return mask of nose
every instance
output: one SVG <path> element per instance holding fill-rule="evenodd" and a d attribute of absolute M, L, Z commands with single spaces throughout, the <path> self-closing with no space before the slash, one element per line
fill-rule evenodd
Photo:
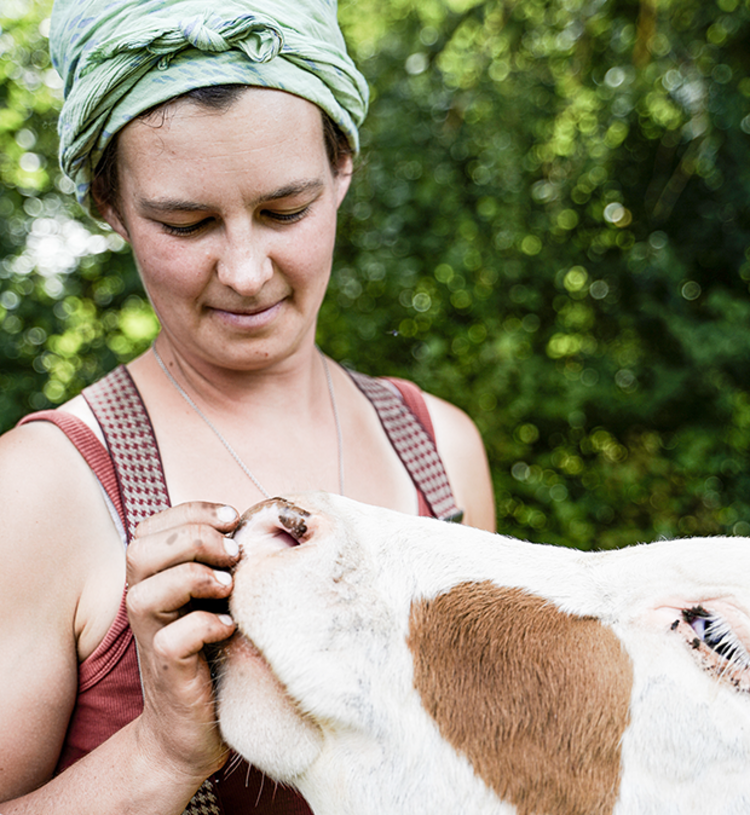
<path fill-rule="evenodd" d="M 312 513 L 281 497 L 275 497 L 260 502 L 251 507 L 242 515 L 240 524 L 235 532 L 237 532 L 251 522 L 257 526 L 263 526 L 266 532 L 271 529 L 285 530 L 294 540 L 298 544 L 308 539 L 313 533 L 311 526 Z"/>
<path fill-rule="evenodd" d="M 249 226 L 245 228 L 227 229 L 221 251 L 216 264 L 217 276 L 220 282 L 243 296 L 255 296 L 274 274 L 274 264 L 272 258 L 272 244 L 268 237 L 253 231 Z"/>
<path fill-rule="evenodd" d="M 250 545 L 256 553 L 261 549 L 269 553 L 295 547 L 309 541 L 315 533 L 317 526 L 313 515 L 308 511 L 282 498 L 274 498 L 262 502 L 250 508 L 243 514 L 240 524 L 235 531 L 234 536 L 242 549 Z"/>

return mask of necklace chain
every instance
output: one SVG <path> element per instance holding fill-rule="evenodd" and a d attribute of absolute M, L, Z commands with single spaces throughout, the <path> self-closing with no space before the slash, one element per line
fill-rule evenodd
<path fill-rule="evenodd" d="M 177 381 L 168 369 L 154 345 L 152 350 L 158 364 L 172 385 L 187 403 L 213 432 L 235 461 L 265 498 L 270 499 L 271 495 L 264 487 L 214 424 L 201 410 L 194 401 Z M 330 370 L 324 354 L 318 349 L 324 370 L 336 429 L 338 452 L 339 493 L 344 495 L 344 472 L 342 435 Z"/>

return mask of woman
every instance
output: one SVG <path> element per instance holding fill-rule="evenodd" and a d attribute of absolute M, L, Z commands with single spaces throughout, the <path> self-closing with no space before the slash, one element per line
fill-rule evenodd
<path fill-rule="evenodd" d="M 366 97 L 365 83 L 349 60 L 329 0 L 224 2 L 219 13 L 204 14 L 204 0 L 88 2 L 60 1 L 54 11 L 50 45 L 67 90 L 60 127 L 62 167 L 75 179 L 80 201 L 92 205 L 129 244 L 162 327 L 153 349 L 58 410 L 33 417 L 0 440 L 2 511 L 0 599 L 4 725 L 0 730 L 0 799 L 3 815 L 54 811 L 58 813 L 307 812 L 303 801 L 244 769 L 223 773 L 228 754 L 216 727 L 213 694 L 203 647 L 230 637 L 235 627 L 229 615 L 208 611 L 200 602 L 228 598 L 238 552 L 230 537 L 241 510 L 271 494 L 318 488 L 405 512 L 448 515 L 458 504 L 468 523 L 491 528 L 495 517 L 485 455 L 475 426 L 456 408 L 403 383 L 385 384 L 351 375 L 322 356 L 315 345 L 316 319 L 330 273 L 337 211 L 348 189 Z M 412 423 L 404 398 L 433 432 L 447 475 L 435 495 L 432 482 L 406 470 L 411 445 L 430 446 L 419 423 Z M 376 409 L 386 403 L 407 418 L 408 450 L 392 443 Z M 430 466 L 442 472 L 434 450 Z"/>

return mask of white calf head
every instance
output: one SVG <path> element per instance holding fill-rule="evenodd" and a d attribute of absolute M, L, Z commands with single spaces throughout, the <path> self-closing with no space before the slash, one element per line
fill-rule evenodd
<path fill-rule="evenodd" d="M 262 503 L 248 512 L 237 536 L 244 548 L 230 605 L 240 633 L 230 643 L 219 689 L 219 719 L 228 744 L 275 779 L 296 786 L 318 814 L 511 813 L 538 815 L 750 812 L 750 543 L 744 539 L 710 539 L 663 542 L 606 553 L 590 553 L 526 543 L 443 522 L 402 515 L 333 496 L 308 495 Z"/>

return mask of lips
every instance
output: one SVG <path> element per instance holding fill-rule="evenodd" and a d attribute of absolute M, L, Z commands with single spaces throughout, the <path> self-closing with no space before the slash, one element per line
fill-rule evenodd
<path fill-rule="evenodd" d="M 206 307 L 213 311 L 235 315 L 241 317 L 248 317 L 263 313 L 273 308 L 279 304 L 282 300 L 277 300 L 265 305 L 258 305 L 245 307 L 230 305 L 210 305 Z"/>
<path fill-rule="evenodd" d="M 207 309 L 220 319 L 237 327 L 252 328 L 259 328 L 272 321 L 281 310 L 286 297 L 265 306 L 257 306 L 249 308 L 230 306 L 226 307 L 218 306 L 208 306 Z"/>

